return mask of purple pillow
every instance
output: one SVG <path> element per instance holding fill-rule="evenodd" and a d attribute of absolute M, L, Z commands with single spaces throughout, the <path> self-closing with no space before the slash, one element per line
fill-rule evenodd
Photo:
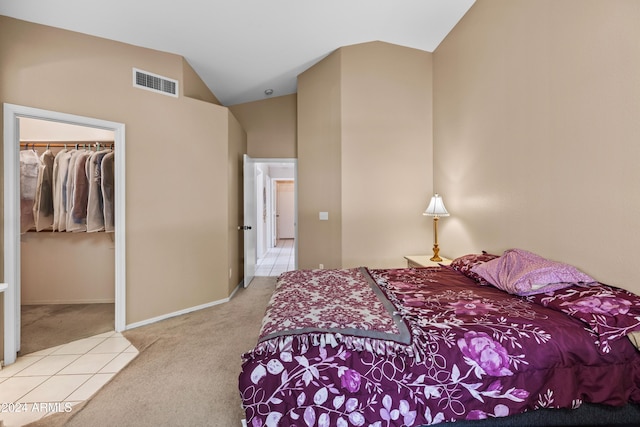
<path fill-rule="evenodd" d="M 503 255 L 497 258 L 475 266 L 470 271 L 477 274 L 492 285 L 509 293 L 522 296 L 548 292 L 568 287 L 576 283 L 594 283 L 594 279 L 570 265 L 549 260 L 527 251 L 519 249 L 506 250 Z"/>
<path fill-rule="evenodd" d="M 628 291 L 599 283 L 587 286 L 573 286 L 553 293 L 532 295 L 526 298 L 530 301 L 567 314 L 578 319 L 587 325 L 587 329 L 596 337 L 595 343 L 604 354 L 611 351 L 610 343 L 623 338 L 628 334 L 635 331 L 640 331 L 640 297 Z"/>
<path fill-rule="evenodd" d="M 466 276 L 475 280 L 484 286 L 489 284 L 479 275 L 471 271 L 472 268 L 477 265 L 494 259 L 498 257 L 498 255 L 494 255 L 483 251 L 482 254 L 470 254 L 459 257 L 455 259 L 451 262 L 450 267 Z"/>

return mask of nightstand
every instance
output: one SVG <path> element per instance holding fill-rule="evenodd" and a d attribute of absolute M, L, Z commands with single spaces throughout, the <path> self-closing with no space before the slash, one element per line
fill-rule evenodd
<path fill-rule="evenodd" d="M 428 267 L 437 266 L 441 264 L 446 265 L 451 264 L 452 260 L 441 256 L 442 261 L 435 262 L 430 260 L 432 255 L 413 255 L 411 256 L 403 256 L 407 261 L 407 267 Z"/>

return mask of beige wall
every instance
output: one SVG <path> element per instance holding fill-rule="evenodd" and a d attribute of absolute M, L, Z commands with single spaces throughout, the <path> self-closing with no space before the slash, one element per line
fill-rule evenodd
<path fill-rule="evenodd" d="M 298 150 L 299 268 L 316 268 L 322 263 L 326 268 L 365 265 L 372 267 L 401 267 L 406 265 L 403 255 L 427 252 L 430 246 L 430 224 L 421 214 L 432 191 L 432 100 L 431 53 L 380 42 L 373 42 L 341 48 L 298 77 Z M 321 211 L 329 212 L 329 221 L 320 221 L 318 216 Z"/>
<path fill-rule="evenodd" d="M 342 266 L 349 267 L 364 265 L 377 268 L 406 266 L 404 255 L 425 253 L 430 247 L 430 222 L 422 215 L 432 191 L 432 58 L 430 53 L 386 43 L 373 42 L 342 48 L 341 112 L 342 138 L 341 150 L 342 202 Z"/>
<path fill-rule="evenodd" d="M 298 99 L 297 105 L 298 127 L 297 147 L 298 159 L 298 269 L 318 268 L 321 263 L 326 268 L 340 268 L 342 263 L 341 228 L 341 62 L 342 51 L 338 50 L 317 64 L 298 76 Z M 329 221 L 319 221 L 320 211 L 329 213 Z"/>
<path fill-rule="evenodd" d="M 197 99 L 211 99 L 211 94 L 174 98 L 132 88 L 132 66 L 179 80 L 183 88 L 184 60 L 177 56 L 0 16 L 0 102 L 4 102 L 124 123 L 126 127 L 126 238 L 127 292 L 126 323 L 130 324 L 183 309 L 223 299 L 229 296 L 229 248 L 237 244 L 237 233 L 230 234 L 230 209 L 219 200 L 228 200 L 229 183 L 228 162 L 230 147 L 243 139 L 235 137 L 231 143 L 229 112 L 227 108 Z M 197 84 L 188 86 L 194 91 Z"/>
<path fill-rule="evenodd" d="M 297 154 L 297 93 L 268 99 L 229 106 L 230 110 L 240 123 L 247 133 L 247 154 L 254 158 L 296 158 Z"/>
<path fill-rule="evenodd" d="M 101 232 L 84 233 L 27 232 L 21 236 L 21 305 L 40 304 L 109 303 L 114 303 L 115 291 L 114 234 Z"/>
<path fill-rule="evenodd" d="M 574 264 L 599 280 L 640 293 L 636 259 L 640 251 L 640 193 L 637 188 L 640 178 L 638 137 L 640 133 L 640 43 L 640 2 L 633 0 L 525 0 L 478 0 L 434 53 L 434 122 L 435 182 L 453 216 L 442 220 L 440 237 L 443 254 L 456 255 L 482 250 L 500 252 L 511 247 L 521 247 L 555 259 Z"/>
<path fill-rule="evenodd" d="M 186 97 L 197 99 L 214 104 L 221 105 L 219 101 L 191 66 L 186 59 L 182 58 L 182 65 L 183 63 L 182 74 L 183 77 L 182 82 L 183 85 L 182 90 L 182 94 Z"/>

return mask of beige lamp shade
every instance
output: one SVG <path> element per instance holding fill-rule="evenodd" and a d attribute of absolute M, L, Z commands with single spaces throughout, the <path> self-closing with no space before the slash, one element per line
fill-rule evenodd
<path fill-rule="evenodd" d="M 436 193 L 431 199 L 429 205 L 423 213 L 424 216 L 442 217 L 449 216 L 449 214 L 445 207 L 441 196 Z"/>

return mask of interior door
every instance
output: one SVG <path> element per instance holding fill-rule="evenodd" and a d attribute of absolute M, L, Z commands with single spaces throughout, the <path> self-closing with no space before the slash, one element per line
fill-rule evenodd
<path fill-rule="evenodd" d="M 292 239 L 295 237 L 294 222 L 294 181 L 277 181 L 277 233 L 279 239 Z"/>
<path fill-rule="evenodd" d="M 244 277 L 243 284 L 245 288 L 250 284 L 255 275 L 257 252 L 257 215 L 256 210 L 257 206 L 256 185 L 256 164 L 252 158 L 245 154 L 243 157 L 243 196 L 244 200 L 243 217 L 243 224 L 239 227 L 243 230 L 244 252 Z"/>

